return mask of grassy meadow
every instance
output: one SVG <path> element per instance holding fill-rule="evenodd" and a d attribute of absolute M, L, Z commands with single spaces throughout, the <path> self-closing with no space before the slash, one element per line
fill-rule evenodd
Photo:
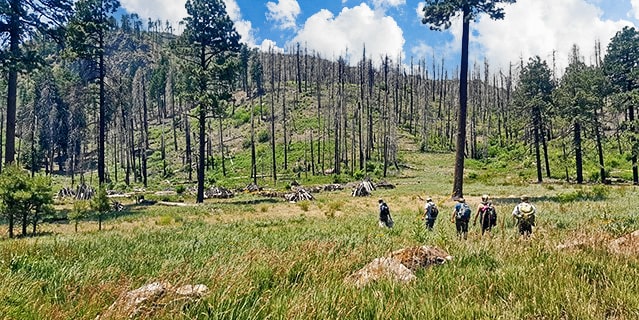
<path fill-rule="evenodd" d="M 0 238 L 0 319 L 94 319 L 108 308 L 121 294 L 152 282 L 163 281 L 174 285 L 205 284 L 210 290 L 201 300 L 164 301 L 139 317 L 146 319 L 639 319 L 639 258 L 635 255 L 613 253 L 607 249 L 606 241 L 639 229 L 636 201 L 639 193 L 635 186 L 572 185 L 560 183 L 532 184 L 517 173 L 531 168 L 509 168 L 496 173 L 480 164 L 470 162 L 466 172 L 465 196 L 470 205 L 477 206 L 482 193 L 490 194 L 498 210 L 499 222 L 492 235 L 481 237 L 478 226 L 472 227 L 467 241 L 458 240 L 449 218 L 454 204 L 450 199 L 453 154 L 419 154 L 411 158 L 409 167 L 387 180 L 398 185 L 395 190 L 376 190 L 371 198 L 351 198 L 349 190 L 316 194 L 316 201 L 295 204 L 246 194 L 227 200 L 208 200 L 204 205 L 183 207 L 141 206 L 129 205 L 128 211 L 104 223 L 104 230 L 97 232 L 97 222 L 82 221 L 76 234 L 72 223 L 42 224 L 42 236 L 12 240 Z M 406 285 L 382 280 L 360 289 L 344 283 L 345 278 L 374 259 L 401 248 L 416 245 L 430 245 L 442 248 L 455 257 L 449 263 L 419 271 L 416 281 Z M 533 237 L 527 240 L 518 238 L 510 213 L 520 194 L 529 194 L 539 213 Z M 432 196 L 441 209 L 433 232 L 426 231 L 420 213 L 423 203 L 418 197 Z M 377 197 L 386 199 L 395 220 L 395 228 L 386 231 L 377 227 Z M 587 244 L 571 250 L 556 249 L 558 244 L 587 240 Z"/>

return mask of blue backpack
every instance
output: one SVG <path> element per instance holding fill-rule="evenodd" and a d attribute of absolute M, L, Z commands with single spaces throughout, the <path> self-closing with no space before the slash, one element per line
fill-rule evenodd
<path fill-rule="evenodd" d="M 467 220 L 470 219 L 471 214 L 471 210 L 467 203 L 461 203 L 456 213 L 456 218 L 459 219 L 463 219 Z"/>

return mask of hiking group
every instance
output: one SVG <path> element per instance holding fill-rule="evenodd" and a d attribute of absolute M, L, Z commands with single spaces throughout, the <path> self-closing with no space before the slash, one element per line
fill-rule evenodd
<path fill-rule="evenodd" d="M 518 228 L 519 234 L 526 237 L 532 234 L 532 228 L 535 224 L 536 207 L 529 202 L 529 197 L 524 195 L 520 197 L 520 201 L 513 209 L 512 214 Z M 478 218 L 480 223 L 481 233 L 483 235 L 487 232 L 491 232 L 493 227 L 497 226 L 497 214 L 496 209 L 488 195 L 482 195 L 481 200 L 473 220 L 473 227 L 477 224 Z M 457 235 L 460 239 L 467 239 L 469 224 L 472 215 L 472 211 L 470 207 L 466 202 L 464 198 L 458 198 L 453 210 L 450 222 L 455 223 Z M 429 230 L 433 230 L 439 211 L 438 207 L 433 201 L 431 197 L 427 197 L 425 201 L 423 221 L 425 221 L 425 227 Z M 389 207 L 380 197 L 379 202 L 379 223 L 380 227 L 392 228 L 394 223 L 390 211 Z"/>

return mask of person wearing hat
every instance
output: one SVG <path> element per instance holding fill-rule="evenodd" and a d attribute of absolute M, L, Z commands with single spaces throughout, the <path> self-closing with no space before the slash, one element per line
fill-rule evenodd
<path fill-rule="evenodd" d="M 456 203 L 451 219 L 451 222 L 455 223 L 457 232 L 457 234 L 460 238 L 467 239 L 468 228 L 468 224 L 471 216 L 471 210 L 463 197 L 459 197 L 457 205 Z"/>
<path fill-rule="evenodd" d="M 436 205 L 433 201 L 431 197 L 427 197 L 425 205 L 424 215 L 424 219 L 426 223 L 426 226 L 428 230 L 432 230 L 434 226 L 434 224 L 438 214 L 438 209 Z"/>
<path fill-rule="evenodd" d="M 392 228 L 394 223 L 388 206 L 381 197 L 378 201 L 379 203 L 379 226 L 382 227 Z"/>
<path fill-rule="evenodd" d="M 529 197 L 523 194 L 520 198 L 521 202 L 515 206 L 512 212 L 513 217 L 516 219 L 518 228 L 520 235 L 527 237 L 532 233 L 532 228 L 535 224 L 535 220 L 536 210 L 535 206 L 529 202 Z"/>

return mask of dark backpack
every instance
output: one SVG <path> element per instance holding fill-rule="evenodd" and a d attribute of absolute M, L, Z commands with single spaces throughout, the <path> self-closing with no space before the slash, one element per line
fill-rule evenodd
<path fill-rule="evenodd" d="M 430 208 L 430 217 L 434 219 L 438 216 L 439 211 L 435 203 L 431 203 L 429 207 L 428 205 L 428 209 L 425 210 L 427 211 L 426 213 L 428 217 L 428 211 Z"/>
<path fill-rule="evenodd" d="M 456 213 L 456 218 L 458 219 L 462 219 L 466 220 L 470 219 L 471 214 L 471 210 L 467 203 L 461 203 L 461 204 Z"/>
<path fill-rule="evenodd" d="M 431 209 L 431 216 L 432 218 L 436 218 L 437 217 L 439 212 L 438 207 L 434 204 L 432 204 Z"/>
<path fill-rule="evenodd" d="M 387 204 L 383 203 L 381 206 L 380 214 L 380 218 L 387 219 L 390 217 L 390 212 L 389 208 Z"/>
<path fill-rule="evenodd" d="M 484 204 L 481 208 L 480 210 L 482 215 L 482 219 L 489 221 L 489 225 L 494 226 L 496 226 L 497 222 L 497 218 L 496 211 L 493 205 L 491 204 Z"/>

